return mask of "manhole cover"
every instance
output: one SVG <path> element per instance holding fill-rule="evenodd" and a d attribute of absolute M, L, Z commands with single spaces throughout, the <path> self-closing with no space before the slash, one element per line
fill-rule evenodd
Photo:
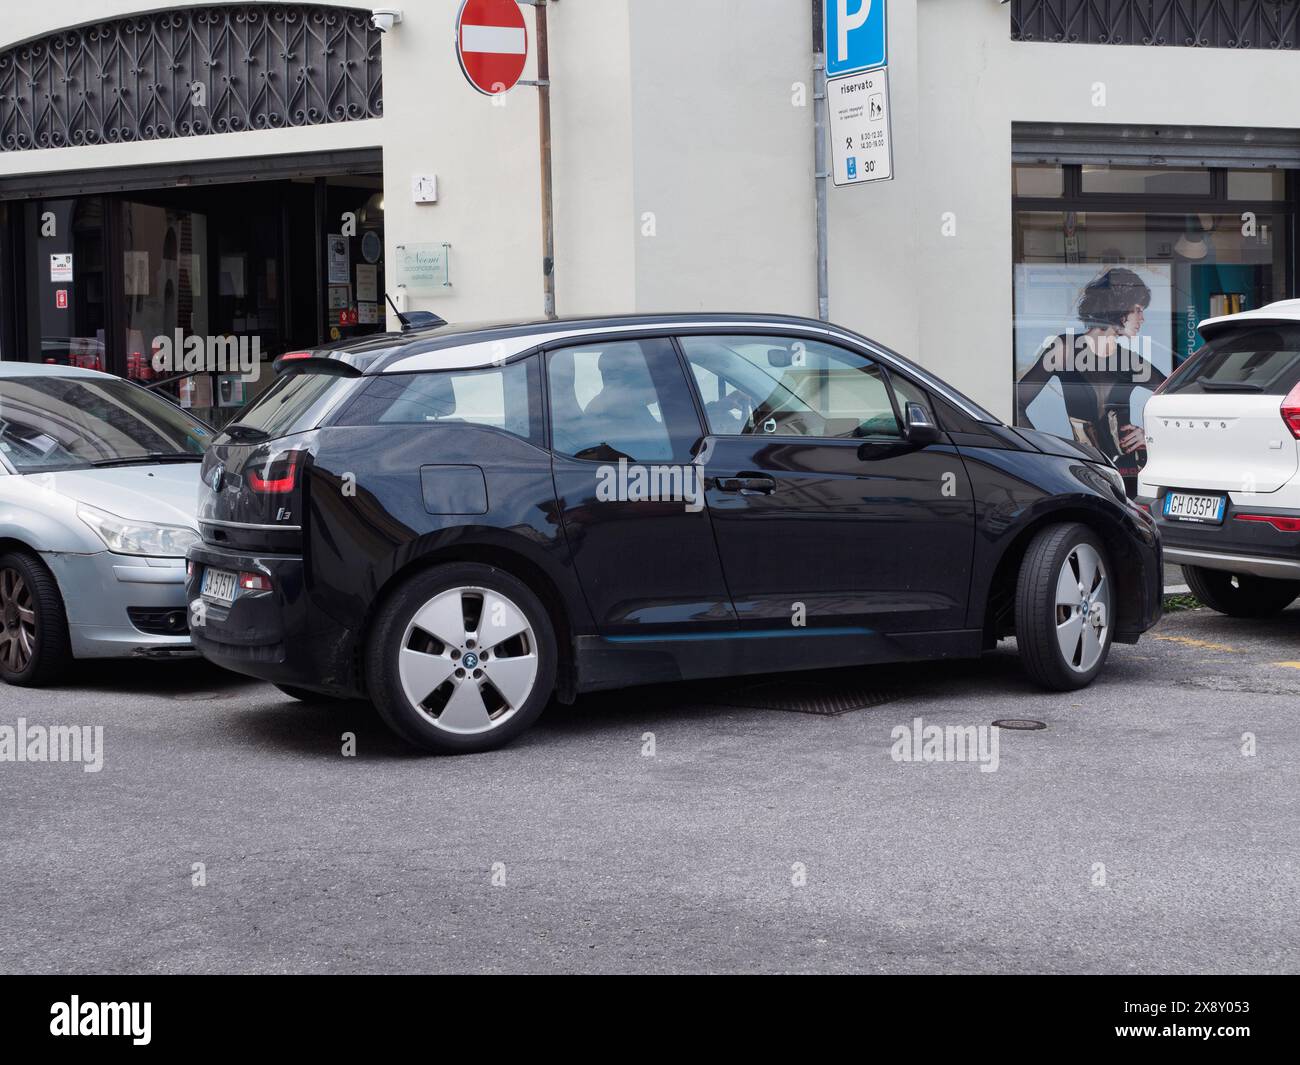
<path fill-rule="evenodd" d="M 999 728 L 1013 730 L 1024 730 L 1028 731 L 1039 730 L 1047 728 L 1046 723 L 1030 719 L 1003 719 L 994 721 L 992 725 Z"/>
<path fill-rule="evenodd" d="M 900 697 L 897 691 L 864 683 L 842 682 L 833 683 L 799 680 L 778 680 L 754 684 L 714 697 L 713 702 L 724 705 L 760 709 L 779 710 L 827 716 L 834 716 L 887 703 Z"/>

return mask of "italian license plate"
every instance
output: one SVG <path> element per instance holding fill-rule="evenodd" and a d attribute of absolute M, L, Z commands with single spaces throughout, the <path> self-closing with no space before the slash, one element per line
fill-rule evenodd
<path fill-rule="evenodd" d="M 204 571 L 201 593 L 204 598 L 214 600 L 228 605 L 232 603 L 236 597 L 238 577 L 235 572 L 220 569 L 208 568 Z"/>
<path fill-rule="evenodd" d="M 1174 492 L 1166 494 L 1163 512 L 1165 518 L 1173 520 L 1202 523 L 1221 524 L 1223 520 L 1226 501 L 1226 497 L 1219 495 L 1204 495 Z"/>

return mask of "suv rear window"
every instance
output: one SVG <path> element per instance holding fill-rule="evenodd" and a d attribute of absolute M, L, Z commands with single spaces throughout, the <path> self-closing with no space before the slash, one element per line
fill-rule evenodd
<path fill-rule="evenodd" d="M 1285 396 L 1300 382 L 1300 325 L 1237 326 L 1215 337 L 1194 356 L 1194 361 L 1170 383 L 1165 393 L 1204 394 L 1229 393 L 1276 395 Z"/>

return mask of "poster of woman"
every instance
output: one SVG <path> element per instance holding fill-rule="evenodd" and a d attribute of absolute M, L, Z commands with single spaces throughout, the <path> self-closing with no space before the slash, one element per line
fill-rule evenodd
<path fill-rule="evenodd" d="M 1094 264 L 1019 264 L 1016 268 L 1016 423 L 1090 444 L 1102 451 L 1122 473 L 1131 494 L 1135 491 L 1137 474 L 1146 461 L 1143 407 L 1170 370 L 1171 277 L 1168 265 L 1102 266 Z"/>

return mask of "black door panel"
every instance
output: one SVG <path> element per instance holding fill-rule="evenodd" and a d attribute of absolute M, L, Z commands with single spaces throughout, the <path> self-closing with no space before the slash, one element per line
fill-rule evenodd
<path fill-rule="evenodd" d="M 673 470 L 680 479 L 698 477 L 690 458 L 700 439 L 700 424 L 671 340 L 659 339 L 596 342 L 552 350 L 547 357 L 556 493 L 573 561 L 600 634 L 625 636 L 736 629 L 736 618 L 723 576 L 702 489 L 670 499 L 629 498 L 628 473 Z"/>
<path fill-rule="evenodd" d="M 878 461 L 863 461 L 856 441 L 780 441 L 738 437 L 710 437 L 705 450 L 707 498 L 728 583 L 741 624 L 790 623 L 798 603 L 803 603 L 809 622 L 856 624 L 887 632 L 962 628 L 965 623 L 973 534 L 973 500 L 961 458 L 951 446 L 933 447 Z M 728 491 L 719 486 L 732 478 L 754 478 L 756 470 L 773 482 L 772 492 Z"/>

